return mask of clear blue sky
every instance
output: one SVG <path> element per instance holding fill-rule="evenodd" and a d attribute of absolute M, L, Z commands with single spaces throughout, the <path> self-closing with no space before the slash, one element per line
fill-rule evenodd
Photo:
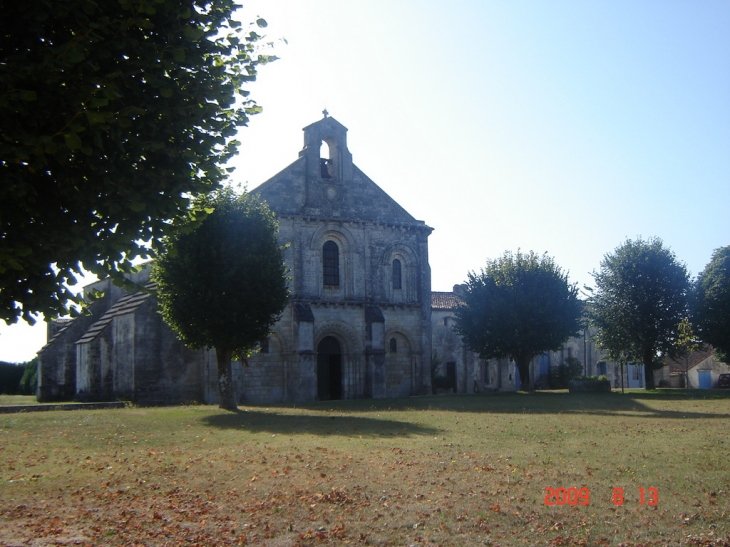
<path fill-rule="evenodd" d="M 589 283 L 603 256 L 629 238 L 659 236 L 694 275 L 703 269 L 715 248 L 730 244 L 730 2 L 723 0 L 670 1 L 618 0 L 546 1 L 314 0 L 259 0 L 246 3 L 241 18 L 264 17 L 270 23 L 266 33 L 281 60 L 262 68 L 250 92 L 264 108 L 239 135 L 243 145 L 233 180 L 253 188 L 294 161 L 302 145 L 302 128 L 320 118 L 323 108 L 349 129 L 348 142 L 355 163 L 415 217 L 436 229 L 429 239 L 433 290 L 446 290 L 506 250 L 547 252 L 581 285 Z M 0 327 L 0 360 L 20 361 L 30 358 L 45 340 L 40 329 Z"/>

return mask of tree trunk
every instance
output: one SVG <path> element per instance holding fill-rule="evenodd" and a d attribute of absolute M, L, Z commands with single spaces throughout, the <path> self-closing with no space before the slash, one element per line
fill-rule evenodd
<path fill-rule="evenodd" d="M 653 362 L 655 353 L 653 349 L 649 347 L 649 349 L 644 350 L 643 359 L 644 370 L 645 380 L 645 390 L 651 390 L 655 389 Z"/>
<path fill-rule="evenodd" d="M 517 356 L 514 360 L 520 375 L 521 390 L 528 391 L 532 391 L 533 389 L 532 383 L 530 378 L 529 367 L 533 356 Z"/>
<path fill-rule="evenodd" d="M 232 358 L 232 350 L 216 348 L 217 365 L 218 375 L 219 399 L 219 407 L 222 409 L 235 411 L 237 408 L 235 392 L 235 387 L 233 383 L 231 362 Z"/>

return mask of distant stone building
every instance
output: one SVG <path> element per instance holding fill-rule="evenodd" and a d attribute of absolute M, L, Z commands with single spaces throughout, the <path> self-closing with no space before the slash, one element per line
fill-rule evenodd
<path fill-rule="evenodd" d="M 455 393 L 470 393 L 486 391 L 512 391 L 524 388 L 514 361 L 505 358 L 484 360 L 465 346 L 462 339 L 454 330 L 456 308 L 463 303 L 465 285 L 455 285 L 452 292 L 432 292 L 432 364 L 436 375 L 448 378 Z M 558 350 L 545 352 L 530 363 L 530 373 L 535 389 L 550 388 L 550 372 L 555 372 L 557 368 L 571 361 L 579 363 L 585 376 L 606 376 L 614 388 L 644 388 L 643 364 L 630 363 L 621 367 L 617 363 L 606 359 L 605 353 L 597 347 L 590 331 L 586 329 L 578 336 L 566 340 Z"/>

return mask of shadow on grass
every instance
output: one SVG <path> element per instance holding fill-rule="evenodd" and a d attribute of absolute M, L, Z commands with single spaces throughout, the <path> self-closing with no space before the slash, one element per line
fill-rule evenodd
<path fill-rule="evenodd" d="M 310 412 L 306 414 L 290 414 L 252 409 L 208 416 L 202 419 L 207 425 L 222 429 L 244 430 L 250 432 L 276 433 L 289 435 L 304 434 L 327 435 L 353 437 L 386 437 L 405 438 L 425 435 L 434 436 L 442 432 L 436 428 L 423 426 L 409 422 L 325 412 L 329 409 L 322 407 L 319 412 Z"/>
<path fill-rule="evenodd" d="M 659 390 L 650 392 L 640 391 L 601 393 L 569 393 L 565 391 L 509 392 L 458 395 L 415 397 L 404 399 L 366 399 L 320 402 L 297 405 L 297 408 L 313 411 L 315 416 L 320 412 L 332 411 L 342 413 L 416 411 L 426 411 L 430 410 L 494 414 L 581 414 L 626 416 L 634 414 L 649 417 L 672 419 L 699 419 L 730 418 L 730 411 L 714 412 L 698 412 L 696 408 L 682 409 L 696 401 L 704 401 L 710 409 L 713 401 L 730 400 L 730 392 L 713 391 L 702 393 L 677 390 Z M 676 402 L 671 410 L 656 408 L 650 403 L 664 401 Z"/>

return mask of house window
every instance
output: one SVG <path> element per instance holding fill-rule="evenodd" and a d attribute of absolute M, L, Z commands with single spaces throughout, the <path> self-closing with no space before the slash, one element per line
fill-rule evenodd
<path fill-rule="evenodd" d="M 399 259 L 394 259 L 392 265 L 392 279 L 393 289 L 402 289 L 401 263 Z"/>
<path fill-rule="evenodd" d="M 598 371 L 598 375 L 606 375 L 606 362 L 605 362 L 602 361 L 597 363 Z"/>
<path fill-rule="evenodd" d="M 391 338 L 390 341 L 390 352 L 393 353 L 397 353 L 397 342 L 396 338 Z"/>
<path fill-rule="evenodd" d="M 443 321 L 444 322 L 444 326 L 448 326 L 448 319 L 446 316 Z"/>
<path fill-rule="evenodd" d="M 329 241 L 328 240 L 323 246 L 323 273 L 324 285 L 335 286 L 339 286 L 339 250 L 335 242 Z"/>

